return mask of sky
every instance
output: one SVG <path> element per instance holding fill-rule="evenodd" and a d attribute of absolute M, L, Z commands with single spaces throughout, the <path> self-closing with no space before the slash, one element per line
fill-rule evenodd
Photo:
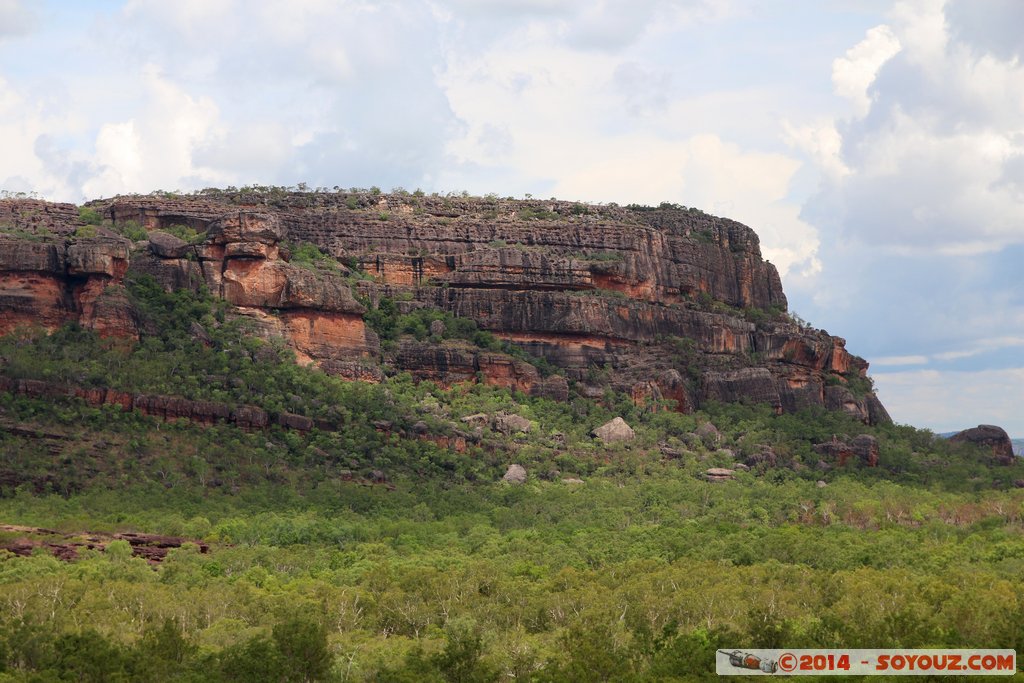
<path fill-rule="evenodd" d="M 1024 1 L 1011 0 L 383 0 L 0 0 L 0 190 L 75 202 L 123 193 L 254 184 L 400 188 L 626 203 L 675 202 L 742 221 L 759 232 L 764 255 L 779 268 L 792 312 L 848 341 L 847 349 L 869 360 L 879 394 L 896 421 L 944 432 L 987 423 L 1024 437 L 1024 289 L 1018 285 L 1024 245 Z"/>

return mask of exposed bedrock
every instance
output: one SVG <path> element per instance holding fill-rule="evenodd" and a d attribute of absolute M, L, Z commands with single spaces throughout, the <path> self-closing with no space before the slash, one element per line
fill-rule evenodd
<path fill-rule="evenodd" d="M 868 423 L 888 421 L 885 410 L 866 384 L 867 362 L 847 352 L 844 339 L 785 320 L 786 300 L 776 268 L 762 258 L 757 234 L 743 224 L 676 206 L 649 208 L 583 205 L 569 202 L 399 195 L 226 191 L 195 197 L 135 196 L 90 203 L 89 208 L 119 226 L 131 220 L 149 231 L 149 240 L 132 245 L 119 237 L 69 238 L 81 223 L 73 206 L 42 204 L 28 208 L 0 201 L 0 214 L 21 230 L 46 229 L 46 237 L 34 241 L 0 236 L 0 308 L 4 309 L 0 332 L 30 321 L 51 329 L 72 320 L 112 336 L 136 336 L 131 305 L 121 284 L 127 271 L 153 276 L 166 290 L 203 287 L 234 305 L 262 337 L 285 339 L 302 361 L 346 377 L 379 381 L 389 365 L 441 383 L 480 381 L 565 400 L 572 386 L 585 395 L 600 396 L 608 386 L 629 393 L 637 403 L 662 403 L 687 412 L 710 400 L 766 402 L 782 413 L 815 406 L 846 412 Z M 426 306 L 474 320 L 478 326 L 561 369 L 559 375 L 544 378 L 530 362 L 453 340 L 425 342 L 402 340 L 382 353 L 378 339 L 364 321 L 366 300 L 374 307 L 385 297 L 398 301 L 403 313 Z M 290 257 L 305 242 L 338 259 L 329 263 Z M 191 232 L 199 234 L 191 243 L 177 237 Z"/>
<path fill-rule="evenodd" d="M 98 331 L 103 336 L 136 338 L 137 334 L 136 322 L 123 285 L 123 279 L 129 264 L 129 242 L 116 238 L 98 238 L 76 241 L 52 238 L 44 241 L 33 241 L 0 234 L 0 334 L 5 334 L 20 326 L 39 326 L 51 331 L 70 321 Z"/>

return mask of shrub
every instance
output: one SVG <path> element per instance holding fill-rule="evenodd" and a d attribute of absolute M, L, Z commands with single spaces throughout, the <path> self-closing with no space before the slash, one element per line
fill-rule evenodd
<path fill-rule="evenodd" d="M 98 225 L 102 224 L 103 218 L 99 212 L 92 208 L 83 206 L 79 208 L 79 218 L 88 225 Z"/>

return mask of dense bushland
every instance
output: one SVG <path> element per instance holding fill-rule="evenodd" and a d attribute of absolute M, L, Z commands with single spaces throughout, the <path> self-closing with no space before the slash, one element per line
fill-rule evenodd
<path fill-rule="evenodd" d="M 247 433 L 224 423 L 208 427 L 88 406 L 79 399 L 38 400 L 0 393 L 0 522 L 69 532 L 135 530 L 201 539 L 212 545 L 207 555 L 188 545 L 151 568 L 121 541 L 65 564 L 42 549 L 26 559 L 0 550 L 0 680 L 674 681 L 710 678 L 716 647 L 1024 647 L 1024 490 L 1012 487 L 1022 468 L 992 466 L 988 454 L 906 426 L 866 427 L 841 414 L 818 412 L 779 416 L 759 405 L 708 405 L 692 416 L 638 406 L 622 395 L 554 402 L 481 385 L 442 388 L 398 374 L 379 385 L 345 382 L 297 364 L 285 348 L 253 337 L 243 321 L 203 294 L 165 293 L 148 280 L 136 280 L 130 289 L 142 319 L 143 339 L 132 347 L 71 327 L 49 334 L 25 329 L 0 340 L 4 376 L 253 405 L 327 420 L 340 428 L 302 433 L 277 427 Z M 822 464 L 812 444 L 862 432 L 880 440 L 881 466 Z M 529 432 L 505 434 L 484 421 L 461 453 L 433 438 L 471 432 L 463 417 L 511 412 L 530 420 Z M 390 337 L 429 335 L 432 317 L 386 307 L 373 322 Z M 608 446 L 588 432 L 618 414 L 636 429 L 635 441 Z M 754 468 L 723 484 L 704 481 L 704 469 L 750 459 Z M 493 341 L 458 319 L 444 318 L 445 334 L 487 347 Z M 528 468 L 528 483 L 513 487 L 498 480 L 513 461 Z M 694 430 L 711 421 L 719 435 L 698 437 Z M 753 459 L 768 450 L 776 464 Z M 0 531 L 1 542 L 24 534 Z"/>

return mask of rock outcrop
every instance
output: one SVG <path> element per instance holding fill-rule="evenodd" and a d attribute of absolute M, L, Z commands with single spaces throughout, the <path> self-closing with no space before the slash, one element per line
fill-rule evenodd
<path fill-rule="evenodd" d="M 286 339 L 301 361 L 353 379 L 381 379 L 371 366 L 392 367 L 445 384 L 477 380 L 563 401 L 571 389 L 599 399 L 608 387 L 628 394 L 640 405 L 690 412 L 706 401 L 760 401 L 783 413 L 818 406 L 847 412 L 868 424 L 889 421 L 883 406 L 865 386 L 868 363 L 846 351 L 844 339 L 795 324 L 783 314 L 787 304 L 776 268 L 762 258 L 756 233 L 739 223 L 677 206 L 645 207 L 431 196 L 286 192 L 266 190 L 210 191 L 194 197 L 132 196 L 89 203 L 89 209 L 117 226 L 132 222 L 149 230 L 149 241 L 132 245 L 101 227 L 96 238 L 69 238 L 82 225 L 73 206 L 38 202 L 0 201 L 0 225 L 6 215 L 13 230 L 0 247 L 0 333 L 29 322 L 52 329 L 71 320 L 113 336 L 137 336 L 121 281 L 127 272 L 151 275 L 167 290 L 205 287 L 252 321 L 257 334 Z M 431 341 L 402 340 L 385 350 L 365 321 L 367 309 L 387 299 L 402 303 L 403 313 L 427 306 L 462 317 L 559 370 L 546 378 L 522 358 L 442 338 L 444 324 L 430 326 Z M 297 245 L 314 245 L 335 261 L 299 263 Z M 190 243 L 173 236 L 184 228 L 201 235 Z M 24 239 L 24 231 L 36 231 L 37 241 Z"/>
<path fill-rule="evenodd" d="M 527 471 L 522 465 L 516 464 L 511 464 L 502 478 L 506 483 L 517 485 L 525 483 L 527 479 Z"/>
<path fill-rule="evenodd" d="M 705 471 L 705 478 L 710 482 L 722 482 L 732 480 L 735 474 L 735 470 L 726 468 L 710 468 Z"/>
<path fill-rule="evenodd" d="M 621 417 L 617 417 L 592 431 L 592 435 L 606 444 L 608 444 L 633 440 L 635 436 L 634 431 Z"/>
<path fill-rule="evenodd" d="M 102 238 L 71 240 L 47 238 L 36 241 L 0 233 L 0 334 L 6 334 L 20 326 L 39 326 L 51 331 L 66 323 L 73 322 L 98 331 L 103 336 L 136 338 L 138 330 L 122 283 L 129 264 L 129 241 L 117 238 Z"/>
<path fill-rule="evenodd" d="M 200 553 L 209 553 L 209 545 L 201 540 L 151 534 L 128 532 L 119 533 L 87 532 L 76 534 L 67 534 L 54 530 L 16 525 L 0 524 L 0 531 L 15 537 L 0 542 L 0 549 L 6 550 L 17 556 L 28 557 L 39 549 L 44 549 L 59 559 L 66 561 L 76 560 L 81 549 L 104 551 L 112 541 L 124 541 L 129 544 L 133 556 L 143 558 L 153 566 L 163 562 L 170 550 L 180 548 L 187 543 L 193 543 Z"/>
<path fill-rule="evenodd" d="M 1012 464 L 1015 458 L 1013 444 L 1006 431 L 1000 427 L 993 425 L 979 425 L 979 426 L 961 431 L 950 437 L 950 441 L 961 443 L 970 443 L 990 449 L 996 460 L 1002 464 Z"/>
<path fill-rule="evenodd" d="M 828 458 L 840 466 L 845 465 L 848 461 L 855 460 L 869 467 L 874 467 L 878 465 L 880 457 L 880 453 L 878 441 L 873 435 L 861 434 L 848 441 L 841 439 L 835 434 L 830 441 L 813 445 L 815 452 Z"/>

